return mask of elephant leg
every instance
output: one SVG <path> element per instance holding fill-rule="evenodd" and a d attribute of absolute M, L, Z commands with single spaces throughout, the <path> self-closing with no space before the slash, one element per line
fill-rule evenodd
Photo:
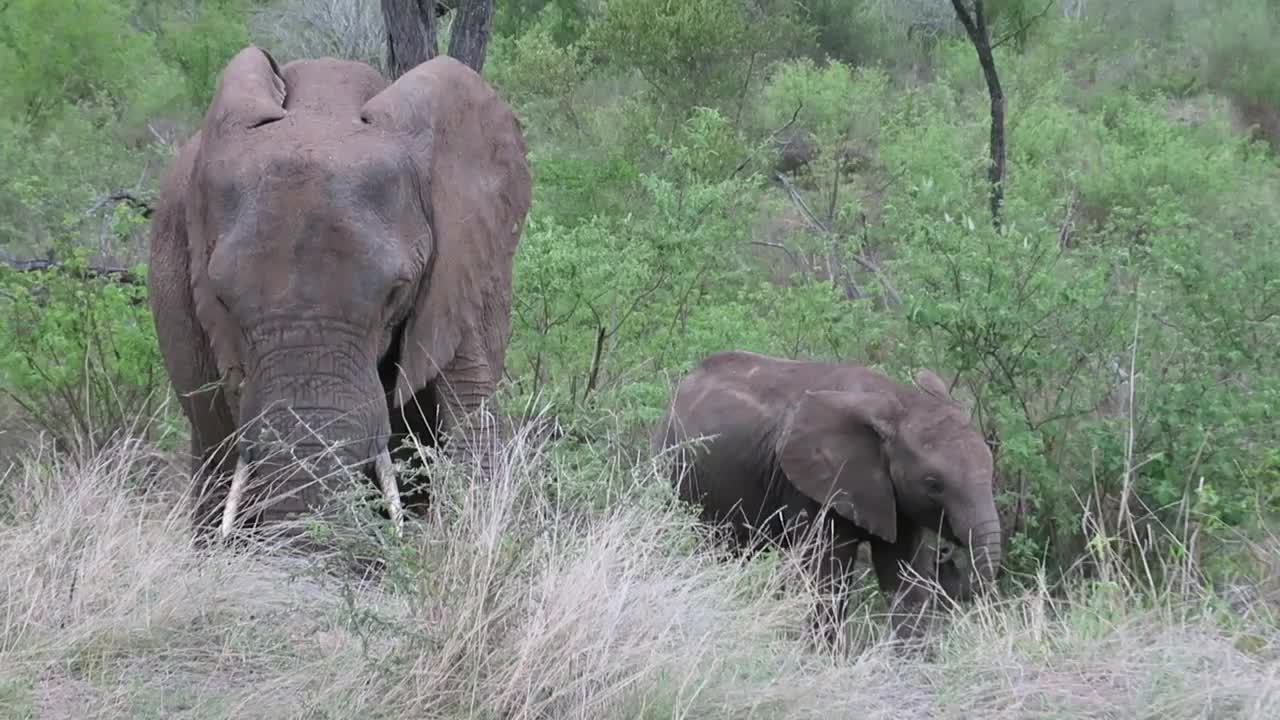
<path fill-rule="evenodd" d="M 837 529 L 823 538 L 822 549 L 817 553 L 816 586 L 818 601 L 812 625 L 815 635 L 831 647 L 838 650 L 843 649 L 845 636 L 844 629 L 859 544 L 858 540 L 851 538 Z"/>
<path fill-rule="evenodd" d="M 389 408 L 391 435 L 389 441 L 389 450 L 394 461 L 403 463 L 407 470 L 406 476 L 398 479 L 403 506 L 407 512 L 423 512 L 430 503 L 428 457 L 418 450 L 430 450 L 436 448 L 439 443 L 439 419 L 440 413 L 434 383 L 430 383 L 404 405 Z"/>
<path fill-rule="evenodd" d="M 951 602 L 958 603 L 971 601 L 975 595 L 975 575 L 957 565 L 954 557 L 956 550 L 953 546 L 949 552 L 945 552 L 940 548 L 936 548 L 931 544 L 926 544 L 923 552 L 919 553 L 917 564 L 932 571 L 941 591 Z M 927 560 L 936 560 L 928 565 Z"/>
<path fill-rule="evenodd" d="M 488 363 L 480 353 L 459 353 L 452 364 L 442 372 L 436 383 L 439 411 L 440 437 L 446 441 L 451 456 L 474 464 L 484 478 L 491 477 L 494 470 L 494 448 L 497 439 L 496 434 L 494 398 L 496 383 Z"/>
<path fill-rule="evenodd" d="M 872 540 L 872 561 L 881 590 L 889 606 L 891 632 L 894 638 L 914 638 L 922 634 L 924 627 L 922 622 L 934 596 L 934 589 L 913 576 L 918 573 L 924 580 L 932 582 L 936 579 L 938 563 L 925 541 L 923 531 L 900 522 L 897 542 L 889 543 L 877 540 Z"/>
<path fill-rule="evenodd" d="M 190 426 L 192 526 L 193 538 L 197 546 L 205 546 L 215 538 L 237 458 L 233 439 L 235 424 L 225 396 L 218 386 L 210 384 L 197 391 L 184 393 L 179 390 L 179 399 Z"/>

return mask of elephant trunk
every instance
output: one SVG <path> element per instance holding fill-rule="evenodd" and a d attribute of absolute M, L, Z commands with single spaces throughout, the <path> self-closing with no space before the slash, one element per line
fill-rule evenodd
<path fill-rule="evenodd" d="M 987 534 L 985 538 L 974 543 L 970 548 L 975 570 L 984 583 L 990 583 L 994 581 L 1002 559 L 1002 550 L 1000 532 L 997 530 Z"/>
<path fill-rule="evenodd" d="M 245 430 L 240 449 L 240 458 L 223 514 L 222 535 L 227 536 L 241 512 L 253 506 L 255 517 L 267 523 L 327 508 L 335 491 L 371 469 L 376 475 L 398 531 L 401 523 L 400 501 L 387 448 L 390 426 L 381 385 L 370 362 L 370 369 L 352 379 L 327 372 L 301 373 L 284 368 L 247 386 L 241 415 Z"/>
<path fill-rule="evenodd" d="M 988 503 L 989 507 L 980 512 L 972 514 L 958 513 L 956 521 L 951 524 L 953 539 L 967 549 L 970 559 L 973 572 L 983 585 L 990 586 L 995 579 L 1002 559 L 1002 536 L 999 519 L 993 503 Z"/>

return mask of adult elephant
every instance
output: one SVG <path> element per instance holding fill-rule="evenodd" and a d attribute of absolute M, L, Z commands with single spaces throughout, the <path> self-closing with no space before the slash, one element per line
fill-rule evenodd
<path fill-rule="evenodd" d="M 402 521 L 401 502 L 388 448 L 410 432 L 429 444 L 441 437 L 469 441 L 475 412 L 495 392 L 507 345 L 513 256 L 531 200 L 531 181 L 521 129 L 509 106 L 474 71 L 444 55 L 418 66 L 391 84 L 369 65 L 328 58 L 296 61 L 280 67 L 269 52 L 250 45 L 226 65 L 200 130 L 181 148 L 165 176 L 152 228 L 149 278 L 151 307 L 166 368 L 191 428 L 198 529 L 221 516 L 224 536 L 243 512 L 262 523 L 325 507 L 342 468 L 358 468 L 379 481 L 397 525 Z M 290 452 L 270 454 L 268 440 L 280 440 Z"/>
<path fill-rule="evenodd" d="M 871 369 L 840 364 L 790 360 L 742 351 L 726 351 L 710 355 L 682 380 L 653 439 L 654 452 L 674 451 L 672 478 L 681 499 L 700 505 L 702 520 L 729 528 L 740 547 L 749 548 L 767 540 L 787 545 L 815 527 L 814 520 L 823 509 L 822 537 L 829 539 L 817 572 L 824 590 L 835 590 L 834 619 L 842 621 L 847 607 L 846 586 L 860 543 L 868 541 L 879 586 L 891 602 L 894 634 L 932 597 L 928 585 L 904 581 L 908 568 L 941 585 L 949 595 L 969 596 L 973 586 L 957 573 L 953 558 L 929 561 L 922 556 L 929 529 L 970 552 L 979 580 L 993 580 L 1001 559 L 1001 530 L 993 498 L 993 458 L 983 438 L 937 376 L 926 369 L 916 375 L 917 388 L 903 385 Z"/>

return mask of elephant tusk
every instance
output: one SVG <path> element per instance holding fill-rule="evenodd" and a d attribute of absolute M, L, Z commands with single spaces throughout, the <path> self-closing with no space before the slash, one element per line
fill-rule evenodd
<path fill-rule="evenodd" d="M 403 525 L 403 510 L 393 467 L 389 451 L 384 449 L 377 457 L 375 467 L 378 480 L 387 503 L 397 536 L 401 536 Z"/>
<path fill-rule="evenodd" d="M 224 539 L 229 535 L 236 519 L 238 506 L 245 489 L 250 471 L 248 463 L 242 457 L 238 459 L 230 490 L 227 496 L 221 526 L 221 535 Z"/>

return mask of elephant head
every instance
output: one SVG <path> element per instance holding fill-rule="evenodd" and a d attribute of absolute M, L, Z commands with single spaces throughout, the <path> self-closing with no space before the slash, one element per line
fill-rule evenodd
<path fill-rule="evenodd" d="M 322 504 L 324 481 L 338 466 L 375 468 L 394 518 L 399 522 L 400 502 L 388 451 L 391 414 L 444 375 L 465 398 L 485 394 L 499 372 L 506 342 L 512 258 L 530 202 L 530 179 L 520 127 L 511 110 L 474 71 L 444 55 L 422 64 L 390 84 L 369 65 L 330 59 L 299 61 L 281 68 L 267 51 L 249 46 L 238 53 L 224 69 L 197 142 L 184 195 L 191 303 L 203 338 L 217 367 L 232 418 L 240 430 L 237 465 L 222 519 L 225 536 L 252 486 L 271 475 L 273 488 L 260 491 L 264 519 L 290 515 Z M 269 439 L 282 440 L 295 457 L 273 458 L 264 450 Z M 315 461 L 310 469 L 297 463 L 298 457 Z"/>
<path fill-rule="evenodd" d="M 1001 531 L 993 496 L 993 457 L 983 438 L 934 372 L 924 370 L 916 375 L 917 389 L 898 385 L 877 374 L 858 371 L 835 389 L 805 390 L 789 412 L 785 431 L 780 433 L 776 451 L 786 476 L 799 490 L 818 502 L 829 502 L 832 510 L 887 544 L 898 542 L 901 522 L 938 530 L 943 537 L 969 550 L 980 578 L 993 580 L 1001 560 Z"/>

